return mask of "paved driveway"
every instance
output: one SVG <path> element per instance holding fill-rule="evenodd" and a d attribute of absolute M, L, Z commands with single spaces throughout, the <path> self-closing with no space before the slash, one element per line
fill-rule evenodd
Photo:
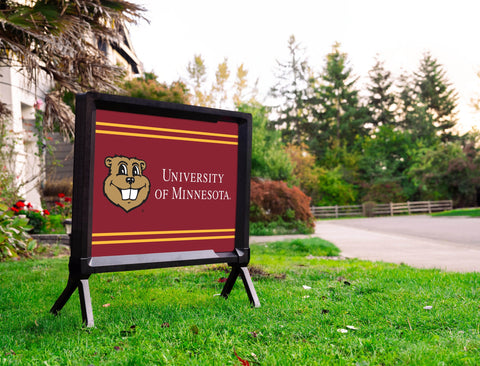
<path fill-rule="evenodd" d="M 338 220 L 328 222 L 337 226 L 352 228 L 376 232 L 434 240 L 434 241 L 448 243 L 452 245 L 456 245 L 474 247 L 480 248 L 480 218 L 458 217 L 433 217 L 425 215 L 419 215 L 415 216 L 401 216 Z"/>
<path fill-rule="evenodd" d="M 434 217 L 419 215 L 413 216 L 402 216 L 371 218 L 317 221 L 315 235 L 335 244 L 340 248 L 344 257 L 398 263 L 403 263 L 420 268 L 437 268 L 450 271 L 470 272 L 475 271 L 480 272 L 480 218 L 452 217 Z M 252 237 L 251 242 L 267 241 L 265 237 Z M 275 239 L 271 236 L 268 241 Z"/>

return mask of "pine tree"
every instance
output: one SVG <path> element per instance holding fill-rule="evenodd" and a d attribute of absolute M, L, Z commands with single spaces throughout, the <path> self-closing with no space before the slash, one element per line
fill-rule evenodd
<path fill-rule="evenodd" d="M 400 76 L 399 83 L 400 92 L 399 97 L 400 102 L 399 115 L 399 119 L 398 123 L 404 132 L 410 134 L 412 137 L 412 141 L 420 141 L 422 145 L 432 146 L 438 142 L 439 138 L 430 116 L 427 112 L 425 105 L 419 101 L 417 90 L 415 87 L 415 82 L 412 77 L 404 73 Z"/>
<path fill-rule="evenodd" d="M 385 69 L 383 60 L 382 62 L 377 58 L 374 66 L 369 72 L 370 83 L 367 87 L 368 92 L 369 92 L 367 104 L 370 117 L 370 122 L 374 130 L 382 126 L 391 126 L 395 124 L 395 119 L 396 99 L 395 95 L 391 90 L 393 86 L 394 82 L 392 78 L 391 72 Z"/>
<path fill-rule="evenodd" d="M 399 123 L 405 131 L 410 133 L 414 140 L 421 140 L 424 144 L 431 145 L 438 143 L 439 139 L 446 141 L 454 140 L 455 138 L 451 130 L 457 122 L 456 111 L 457 94 L 446 79 L 446 74 L 441 65 L 431 55 L 426 53 L 420 62 L 419 69 L 410 76 L 403 74 L 400 78 L 399 84 L 400 92 L 400 106 Z"/>
<path fill-rule="evenodd" d="M 309 104 L 312 108 L 313 122 L 309 124 L 309 131 L 308 146 L 320 161 L 324 156 L 327 149 L 332 147 L 341 149 L 345 148 L 350 150 L 355 146 L 358 137 L 366 135 L 365 124 L 368 120 L 368 110 L 360 102 L 356 83 L 358 79 L 353 76 L 352 69 L 348 64 L 347 54 L 340 51 L 340 43 L 334 43 L 332 52 L 327 55 L 323 73 L 316 83 L 314 97 L 309 100 Z"/>
<path fill-rule="evenodd" d="M 420 63 L 418 71 L 414 73 L 415 83 L 417 90 L 418 100 L 424 108 L 436 131 L 443 141 L 449 141 L 453 139 L 452 131 L 450 130 L 457 124 L 456 110 L 458 97 L 451 84 L 447 80 L 445 71 L 435 58 L 428 53 L 426 53 Z"/>
<path fill-rule="evenodd" d="M 271 90 L 271 95 L 280 102 L 275 109 L 278 117 L 274 124 L 279 129 L 282 131 L 282 140 L 287 143 L 301 144 L 305 139 L 304 127 L 307 122 L 305 106 L 308 81 L 310 70 L 302 48 L 293 35 L 289 38 L 288 47 L 290 59 L 285 63 L 277 61 L 278 65 L 278 70 L 277 77 L 279 81 Z"/>

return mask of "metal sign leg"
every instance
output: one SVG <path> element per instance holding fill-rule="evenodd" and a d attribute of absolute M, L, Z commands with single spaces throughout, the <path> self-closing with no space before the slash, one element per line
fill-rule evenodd
<path fill-rule="evenodd" d="M 88 327 L 94 327 L 93 309 L 92 309 L 90 293 L 88 279 L 81 279 L 78 286 L 80 301 L 81 305 L 82 317 L 83 323 Z"/>
<path fill-rule="evenodd" d="M 247 267 L 233 266 L 231 272 L 227 280 L 221 293 L 221 296 L 227 299 L 233 287 L 238 276 L 240 275 L 244 284 L 246 291 L 250 301 L 251 305 L 256 308 L 260 307 L 260 303 L 257 295 L 252 281 Z"/>
<path fill-rule="evenodd" d="M 83 323 L 88 327 L 93 327 L 94 325 L 93 313 L 89 288 L 88 277 L 84 277 L 70 274 L 67 284 L 64 290 L 55 303 L 51 309 L 50 312 L 57 315 L 64 306 L 69 299 L 77 288 L 79 292 Z"/>

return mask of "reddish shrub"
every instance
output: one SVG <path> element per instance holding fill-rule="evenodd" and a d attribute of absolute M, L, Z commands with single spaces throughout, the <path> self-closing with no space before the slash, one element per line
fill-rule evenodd
<path fill-rule="evenodd" d="M 289 188 L 285 182 L 281 181 L 261 181 L 254 178 L 251 182 L 251 186 L 250 205 L 251 203 L 250 218 L 250 222 L 269 222 L 274 221 L 280 218 L 286 222 L 302 221 L 310 228 L 314 228 L 314 218 L 310 209 L 310 197 L 306 196 L 299 188 L 295 187 Z"/>

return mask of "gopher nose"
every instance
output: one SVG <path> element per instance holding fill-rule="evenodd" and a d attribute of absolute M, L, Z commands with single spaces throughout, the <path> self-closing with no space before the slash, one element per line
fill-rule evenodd
<path fill-rule="evenodd" d="M 134 177 L 128 177 L 127 176 L 126 181 L 128 184 L 133 184 L 135 180 Z"/>

